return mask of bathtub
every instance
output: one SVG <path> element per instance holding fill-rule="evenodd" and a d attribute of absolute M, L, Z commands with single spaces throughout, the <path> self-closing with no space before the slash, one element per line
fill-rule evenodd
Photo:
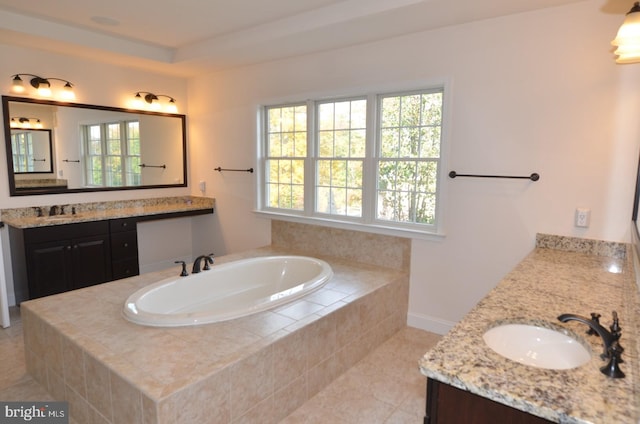
<path fill-rule="evenodd" d="M 209 270 L 183 277 L 178 276 L 159 281 L 135 292 L 126 300 L 123 310 L 124 317 L 134 323 L 147 326 L 168 327 L 189 326 L 230 320 L 273 308 L 299 298 L 325 285 L 333 275 L 330 265 L 321 260 L 302 256 L 271 256 L 245 259 L 214 266 Z"/>

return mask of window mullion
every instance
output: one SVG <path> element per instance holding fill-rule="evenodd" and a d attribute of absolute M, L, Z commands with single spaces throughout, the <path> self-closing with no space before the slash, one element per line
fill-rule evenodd
<path fill-rule="evenodd" d="M 305 171 L 304 176 L 305 181 L 304 186 L 304 214 L 307 216 L 314 216 L 316 207 L 316 195 L 315 191 L 316 185 L 316 178 L 317 154 L 318 150 L 317 146 L 316 121 L 316 103 L 310 100 L 306 102 L 307 112 L 307 153 L 304 166 Z"/>
<path fill-rule="evenodd" d="M 367 98 L 367 119 L 366 142 L 363 177 L 363 209 L 362 218 L 364 222 L 368 224 L 374 222 L 375 212 L 375 206 L 377 179 L 376 159 L 377 153 L 377 123 L 378 117 L 377 96 L 371 93 Z"/>

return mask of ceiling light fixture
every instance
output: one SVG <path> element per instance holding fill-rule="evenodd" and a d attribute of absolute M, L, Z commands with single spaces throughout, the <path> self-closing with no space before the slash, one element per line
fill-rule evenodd
<path fill-rule="evenodd" d="M 39 118 L 19 117 L 12 117 L 10 120 L 10 128 L 29 128 L 42 129 L 43 125 Z M 32 125 L 32 120 L 34 122 Z"/>
<path fill-rule="evenodd" d="M 138 109 L 148 108 L 152 110 L 158 111 L 162 109 L 166 112 L 171 113 L 177 113 L 177 107 L 175 99 L 169 95 L 157 94 L 141 91 L 140 92 L 136 92 L 133 101 L 133 106 Z M 164 98 L 168 99 L 164 106 L 160 98 Z"/>
<path fill-rule="evenodd" d="M 622 64 L 640 62 L 640 2 L 635 2 L 631 10 L 627 13 L 624 21 L 617 33 L 616 38 L 610 43 L 617 48 L 613 54 L 617 55 L 616 62 Z"/>
<path fill-rule="evenodd" d="M 71 100 L 75 99 L 75 94 L 73 90 L 73 84 L 67 80 L 56 78 L 44 78 L 32 74 L 20 73 L 12 76 L 12 91 L 16 93 L 22 93 L 26 90 L 21 76 L 33 77 L 30 80 L 30 85 L 35 88 L 40 96 L 49 97 L 52 95 L 51 86 L 51 80 L 63 82 L 64 84 L 63 88 L 59 96 L 64 100 Z"/>

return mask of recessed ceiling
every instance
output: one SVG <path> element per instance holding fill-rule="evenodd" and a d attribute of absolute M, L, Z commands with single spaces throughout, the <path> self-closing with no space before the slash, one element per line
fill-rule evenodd
<path fill-rule="evenodd" d="M 368 42 L 404 34 L 566 4 L 584 0 L 274 0 L 59 0 L 53 1 L 31 0 L 0 0 L 0 42 L 44 49 L 65 54 L 90 57 L 94 60 L 121 63 L 165 73 L 186 76 L 242 65 L 277 59 Z"/>

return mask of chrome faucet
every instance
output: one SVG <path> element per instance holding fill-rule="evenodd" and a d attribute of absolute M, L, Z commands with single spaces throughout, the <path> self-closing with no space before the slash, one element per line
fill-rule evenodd
<path fill-rule="evenodd" d="M 617 312 L 613 310 L 613 323 L 610 327 L 610 332 L 599 323 L 600 314 L 591 313 L 592 319 L 587 318 L 579 315 L 571 314 L 563 314 L 557 317 L 562 322 L 566 322 L 574 320 L 588 325 L 591 331 L 588 331 L 587 334 L 598 334 L 603 341 L 604 349 L 603 353 L 600 355 L 603 360 L 609 359 L 609 363 L 605 366 L 600 368 L 600 371 L 606 375 L 613 378 L 623 378 L 625 375 L 619 368 L 618 364 L 623 362 L 621 355 L 624 349 L 620 345 L 618 341 L 621 335 L 621 331 L 618 320 Z"/>
<path fill-rule="evenodd" d="M 201 272 L 200 264 L 203 259 L 204 261 L 204 266 L 201 270 L 209 270 L 211 265 L 215 262 L 213 258 L 214 254 L 212 253 L 208 255 L 203 255 L 199 256 L 195 259 L 193 263 L 192 274 Z"/>

